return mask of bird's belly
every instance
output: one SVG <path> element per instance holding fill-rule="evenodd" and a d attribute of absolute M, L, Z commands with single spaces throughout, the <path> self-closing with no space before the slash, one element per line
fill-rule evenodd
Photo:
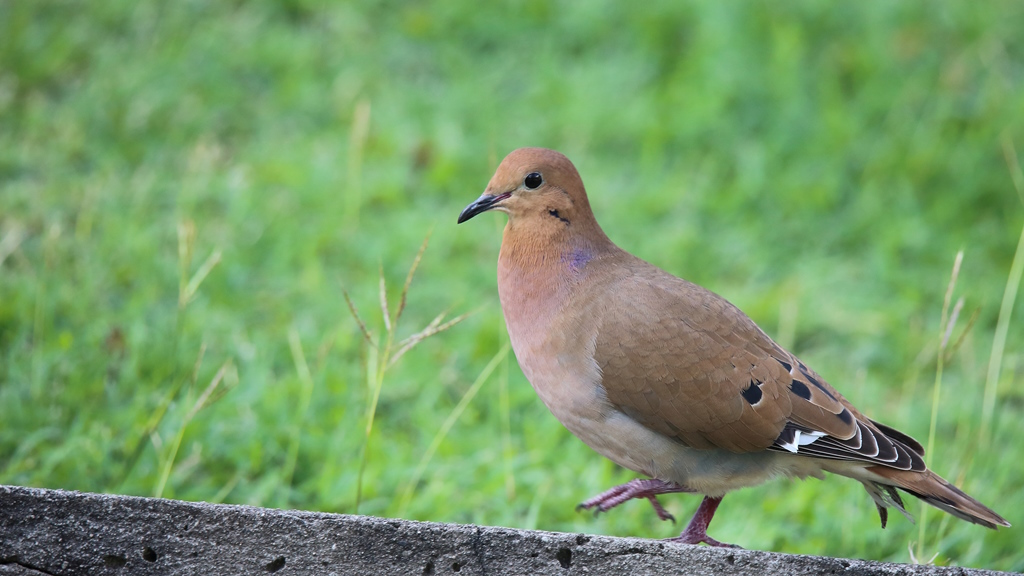
<path fill-rule="evenodd" d="M 820 476 L 820 464 L 814 459 L 767 451 L 744 453 L 736 453 L 721 449 L 694 449 L 646 427 L 609 403 L 600 384 L 599 369 L 575 366 L 570 371 L 560 362 L 521 362 L 521 366 L 527 378 L 549 410 L 568 430 L 594 450 L 619 465 L 654 478 L 676 482 L 696 492 L 713 496 L 719 496 L 736 489 L 756 485 L 776 476 Z"/>
<path fill-rule="evenodd" d="M 735 453 L 720 449 L 694 449 L 649 429 L 617 410 L 613 409 L 598 419 L 581 418 L 577 415 L 566 415 L 552 409 L 553 414 L 575 435 L 594 450 L 621 466 L 658 479 L 675 482 L 696 492 L 712 496 L 719 496 L 736 489 L 757 485 L 777 476 L 820 476 L 820 465 L 809 458 L 799 458 L 775 452 Z"/>

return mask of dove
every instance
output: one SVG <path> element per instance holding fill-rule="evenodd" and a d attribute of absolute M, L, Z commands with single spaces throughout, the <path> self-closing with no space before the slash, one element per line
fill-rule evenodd
<path fill-rule="evenodd" d="M 729 546 L 708 536 L 707 529 L 725 494 L 779 477 L 822 478 L 826 472 L 860 481 L 876 506 L 884 529 L 890 507 L 909 517 L 900 490 L 961 519 L 989 528 L 1010 525 L 1004 518 L 927 468 L 922 445 L 910 436 L 864 415 L 816 372 L 770 338 L 749 317 L 721 296 L 669 273 L 619 248 L 607 237 L 594 216 L 581 177 L 569 159 L 557 151 L 522 147 L 505 156 L 481 196 L 464 208 L 457 219 L 460 224 L 486 211 L 507 213 L 497 267 L 498 293 L 511 344 L 520 368 L 547 408 L 569 431 L 595 451 L 619 465 L 645 475 L 584 501 L 579 507 L 603 512 L 631 499 L 648 499 L 660 519 L 673 519 L 656 497 L 667 493 L 692 493 L 704 496 L 688 526 L 672 542 Z"/>

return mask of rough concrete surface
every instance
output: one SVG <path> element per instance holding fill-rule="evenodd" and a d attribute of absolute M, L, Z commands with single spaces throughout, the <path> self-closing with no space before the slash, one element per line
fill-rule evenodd
<path fill-rule="evenodd" d="M 653 540 L 532 531 L 482 526 L 419 522 L 372 517 L 281 510 L 6 486 L 0 486 L 0 576 L 103 574 L 202 574 L 219 575 L 276 573 L 280 575 L 330 574 L 477 575 L 526 574 L 567 576 L 579 574 L 732 575 L 805 574 L 868 575 L 976 575 L 997 573 L 979 570 L 908 565 L 671 544 Z"/>

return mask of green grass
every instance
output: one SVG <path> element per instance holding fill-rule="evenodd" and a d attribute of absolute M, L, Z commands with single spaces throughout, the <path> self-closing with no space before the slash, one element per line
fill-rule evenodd
<path fill-rule="evenodd" d="M 1020 169 L 1024 133 L 1024 9 L 1018 2 L 656 2 L 644 6 L 615 2 L 167 2 L 10 0 L 0 3 L 0 483 L 347 512 L 365 514 L 659 538 L 677 531 L 638 501 L 597 518 L 574 512 L 575 503 L 633 475 L 603 460 L 566 432 L 543 407 L 513 362 L 497 356 L 507 341 L 494 284 L 502 216 L 489 214 L 456 227 L 459 210 L 480 193 L 503 154 L 524 144 L 557 148 L 577 162 L 605 231 L 625 249 L 728 297 L 876 419 L 927 439 L 944 296 L 955 254 L 965 251 L 953 300 L 965 299 L 943 368 L 931 466 L 1019 526 L 994 533 L 930 511 L 925 533 L 897 516 L 883 532 L 869 498 L 854 481 L 781 481 L 728 496 L 711 528 L 714 536 L 749 548 L 903 561 L 910 555 L 942 563 L 1024 571 L 1020 531 L 1024 525 L 1024 311 L 1008 283 L 1024 221 Z M 427 232 L 432 233 L 393 336 L 399 343 L 443 312 L 470 317 L 409 351 L 373 386 L 379 351 L 368 346 L 341 293 L 344 286 L 374 336 L 387 334 L 379 314 L 379 271 L 392 304 Z M 661 499 L 677 517 L 687 518 L 699 500 L 683 495 Z M 494 374 L 477 381 L 494 359 Z"/>

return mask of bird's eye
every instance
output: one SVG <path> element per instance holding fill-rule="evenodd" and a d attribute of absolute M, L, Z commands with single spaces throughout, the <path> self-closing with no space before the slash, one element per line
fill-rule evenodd
<path fill-rule="evenodd" d="M 538 172 L 532 172 L 525 177 L 524 182 L 526 188 L 531 189 L 535 189 L 539 187 L 543 181 L 541 174 Z"/>

